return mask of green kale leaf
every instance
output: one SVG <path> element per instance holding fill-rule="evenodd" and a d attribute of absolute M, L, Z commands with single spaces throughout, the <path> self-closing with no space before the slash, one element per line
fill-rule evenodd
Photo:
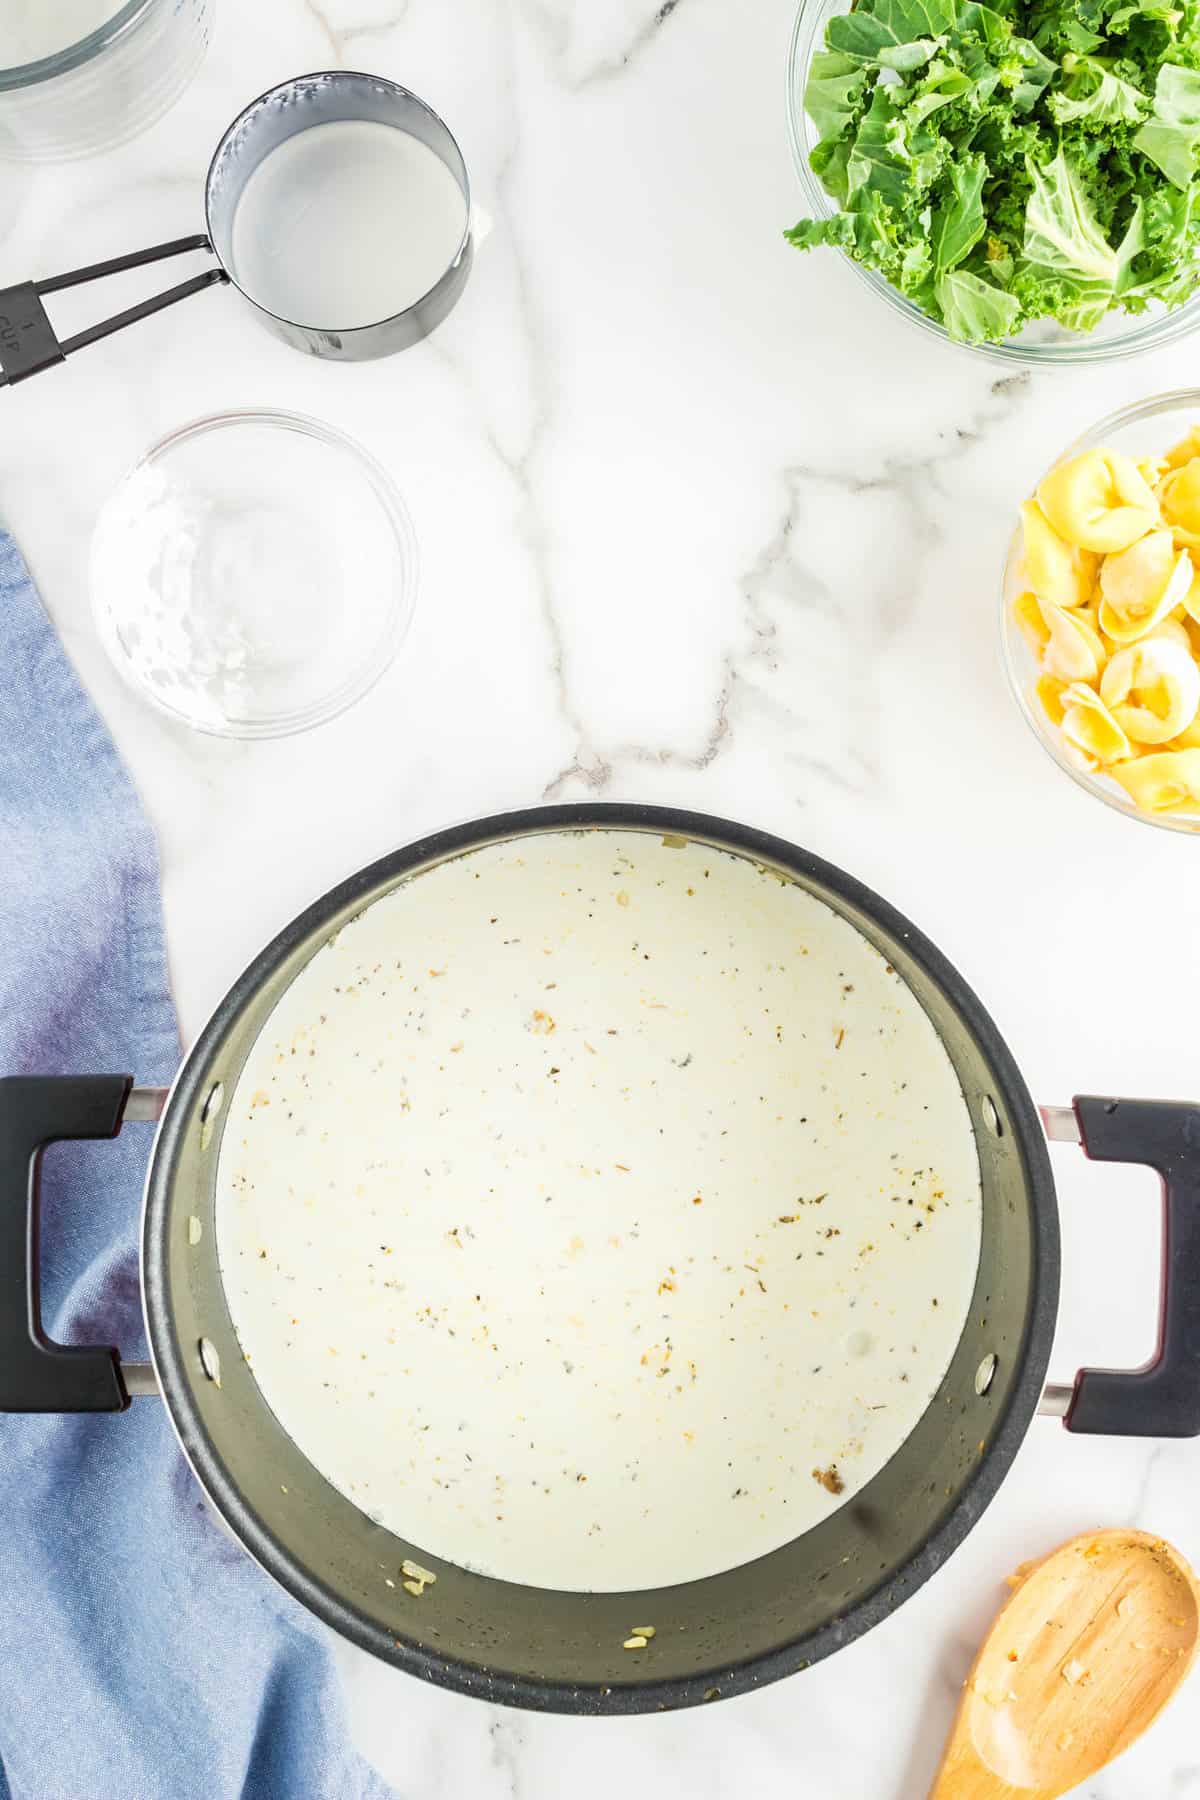
<path fill-rule="evenodd" d="M 954 270 L 942 277 L 936 287 L 936 296 L 947 331 L 956 342 L 972 342 L 1001 339 L 1012 332 L 1020 313 L 1020 303 L 1017 298 L 969 271 Z"/>
<path fill-rule="evenodd" d="M 1168 62 L 1158 71 L 1151 117 L 1134 138 L 1134 147 L 1156 165 L 1177 188 L 1188 189 L 1197 168 L 1197 149 L 1200 144 L 1200 73 Z"/>
<path fill-rule="evenodd" d="M 836 139 L 853 119 L 860 104 L 867 79 L 867 71 L 853 59 L 835 51 L 821 51 L 814 56 L 805 90 L 805 108 L 823 140 Z"/>

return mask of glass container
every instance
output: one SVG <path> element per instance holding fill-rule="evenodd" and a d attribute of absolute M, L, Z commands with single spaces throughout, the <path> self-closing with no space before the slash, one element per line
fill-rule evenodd
<path fill-rule="evenodd" d="M 337 716 L 365 694 L 395 658 L 412 620 L 418 557 L 410 517 L 386 470 L 352 439 L 319 422 L 293 413 L 241 411 L 195 421 L 160 441 L 141 459 L 101 510 L 93 541 L 91 563 L 92 603 L 100 638 L 117 668 L 131 685 L 168 717 L 202 731 L 228 737 L 261 738 L 297 733 Z"/>
<path fill-rule="evenodd" d="M 1114 310 L 1089 333 L 1072 332 L 1051 319 L 1030 324 L 1014 337 L 998 343 L 956 344 L 958 348 L 1021 366 L 1112 362 L 1174 342 L 1192 332 L 1200 322 L 1200 289 L 1195 296 L 1174 310 L 1154 306 L 1138 316 Z M 828 20 L 852 9 L 846 0 L 801 0 L 792 36 L 787 73 L 788 124 L 793 158 L 802 190 L 804 215 L 829 219 L 840 210 L 809 163 L 820 137 L 804 108 L 804 95 L 813 55 L 823 48 Z M 905 297 L 879 273 L 847 257 L 853 270 L 884 302 L 919 329 L 946 343 L 954 343 L 945 328 Z M 808 257 L 831 255 L 827 249 L 807 252 Z"/>
<path fill-rule="evenodd" d="M 1200 809 L 1195 813 L 1149 813 L 1137 807 L 1122 787 L 1101 769 L 1091 772 L 1073 759 L 1070 746 L 1046 714 L 1035 694 L 1039 664 L 1014 615 L 1013 603 L 1022 589 L 1023 538 L 1019 527 L 1013 533 L 1004 569 L 1001 602 L 1001 630 L 1003 657 L 1012 692 L 1029 727 L 1058 768 L 1087 793 L 1130 818 L 1164 829 L 1184 833 L 1200 833 Z M 1142 401 L 1106 416 L 1063 451 L 1055 464 L 1094 446 L 1115 449 L 1135 458 L 1161 455 L 1200 423 L 1200 389 L 1182 389 Z"/>
<path fill-rule="evenodd" d="M 5 0 L 0 11 L 0 156 L 27 162 L 65 161 L 111 148 L 147 128 L 173 104 L 198 69 L 209 39 L 213 0 L 71 0 Z"/>

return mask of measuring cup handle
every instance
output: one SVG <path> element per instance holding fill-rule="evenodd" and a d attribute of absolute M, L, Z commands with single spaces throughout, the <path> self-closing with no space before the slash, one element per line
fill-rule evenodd
<path fill-rule="evenodd" d="M 64 340 L 59 339 L 42 304 L 45 295 L 194 251 L 215 252 L 206 234 L 196 234 L 40 281 L 28 282 L 0 290 L 0 386 L 16 384 L 61 362 L 69 355 L 228 278 L 219 265 Z"/>

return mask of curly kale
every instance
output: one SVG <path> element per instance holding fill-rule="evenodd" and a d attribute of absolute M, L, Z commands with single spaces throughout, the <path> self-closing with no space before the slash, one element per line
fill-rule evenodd
<path fill-rule="evenodd" d="M 1195 290 L 1200 271 L 1200 0 L 1002 0 L 993 8 L 971 0 L 859 0 L 852 10 L 828 21 L 824 49 L 813 57 L 805 94 L 805 107 L 820 136 L 810 163 L 841 209 L 831 219 L 804 219 L 785 235 L 800 249 L 832 244 L 881 274 L 960 342 L 1000 340 L 1040 317 L 1086 332 L 1114 307 L 1137 314 L 1153 301 L 1178 306 Z"/>

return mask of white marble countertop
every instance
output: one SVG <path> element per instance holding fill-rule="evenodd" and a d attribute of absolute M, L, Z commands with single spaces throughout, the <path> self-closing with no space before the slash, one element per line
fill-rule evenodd
<path fill-rule="evenodd" d="M 1051 454 L 1110 407 L 1193 380 L 1197 354 L 1187 345 L 1107 369 L 1024 375 L 914 335 L 834 257 L 801 259 L 781 241 L 799 206 L 784 128 L 784 66 L 794 0 L 475 0 L 470 7 L 425 0 L 219 0 L 215 40 L 203 73 L 174 111 L 135 144 L 76 166 L 2 178 L 0 279 L 50 273 L 201 227 L 203 170 L 222 126 L 255 92 L 298 71 L 341 62 L 396 77 L 430 100 L 457 132 L 493 229 L 460 307 L 433 340 L 389 362 L 352 368 L 307 360 L 269 338 L 230 293 L 208 293 L 2 398 L 0 512 L 25 549 L 50 609 L 133 768 L 161 838 L 172 968 L 186 1035 L 265 938 L 313 896 L 353 868 L 429 828 L 543 798 L 626 797 L 705 809 L 774 830 L 846 866 L 911 914 L 983 995 L 1041 1101 L 1094 1090 L 1170 1096 L 1194 1094 L 1200 900 L 1191 843 L 1125 821 L 1074 789 L 1033 742 L 1007 694 L 996 645 L 997 572 L 1016 501 Z M 749 1697 L 683 1715 L 595 1723 L 491 1711 L 344 1652 L 356 1736 L 408 1800 L 595 1797 L 911 1800 L 925 1792 L 971 1651 L 1016 1563 L 1091 1525 L 1142 1524 L 1200 1559 L 1196 1445 L 1077 1440 L 1038 1420 L 1000 1496 L 943 1574 L 880 1629 L 817 1669 Z M 229 744 L 171 727 L 124 689 L 99 650 L 87 612 L 86 551 L 96 510 L 130 462 L 164 431 L 200 414 L 256 403 L 309 411 L 353 433 L 385 461 L 404 491 L 422 544 L 423 577 L 416 622 L 402 658 L 369 697 L 335 724 L 288 742 Z M 1154 1178 L 1056 1151 L 1064 1224 L 1064 1301 L 1052 1373 L 1065 1379 L 1080 1362 L 1138 1363 L 1151 1345 L 1159 1247 Z M 1173 1800 L 1200 1792 L 1193 1692 L 1123 1762 L 1083 1790 L 1095 1800 Z M 96 294 L 63 298 L 60 322 L 96 316 Z M 153 270 L 100 298 L 124 300 L 154 289 Z"/>

